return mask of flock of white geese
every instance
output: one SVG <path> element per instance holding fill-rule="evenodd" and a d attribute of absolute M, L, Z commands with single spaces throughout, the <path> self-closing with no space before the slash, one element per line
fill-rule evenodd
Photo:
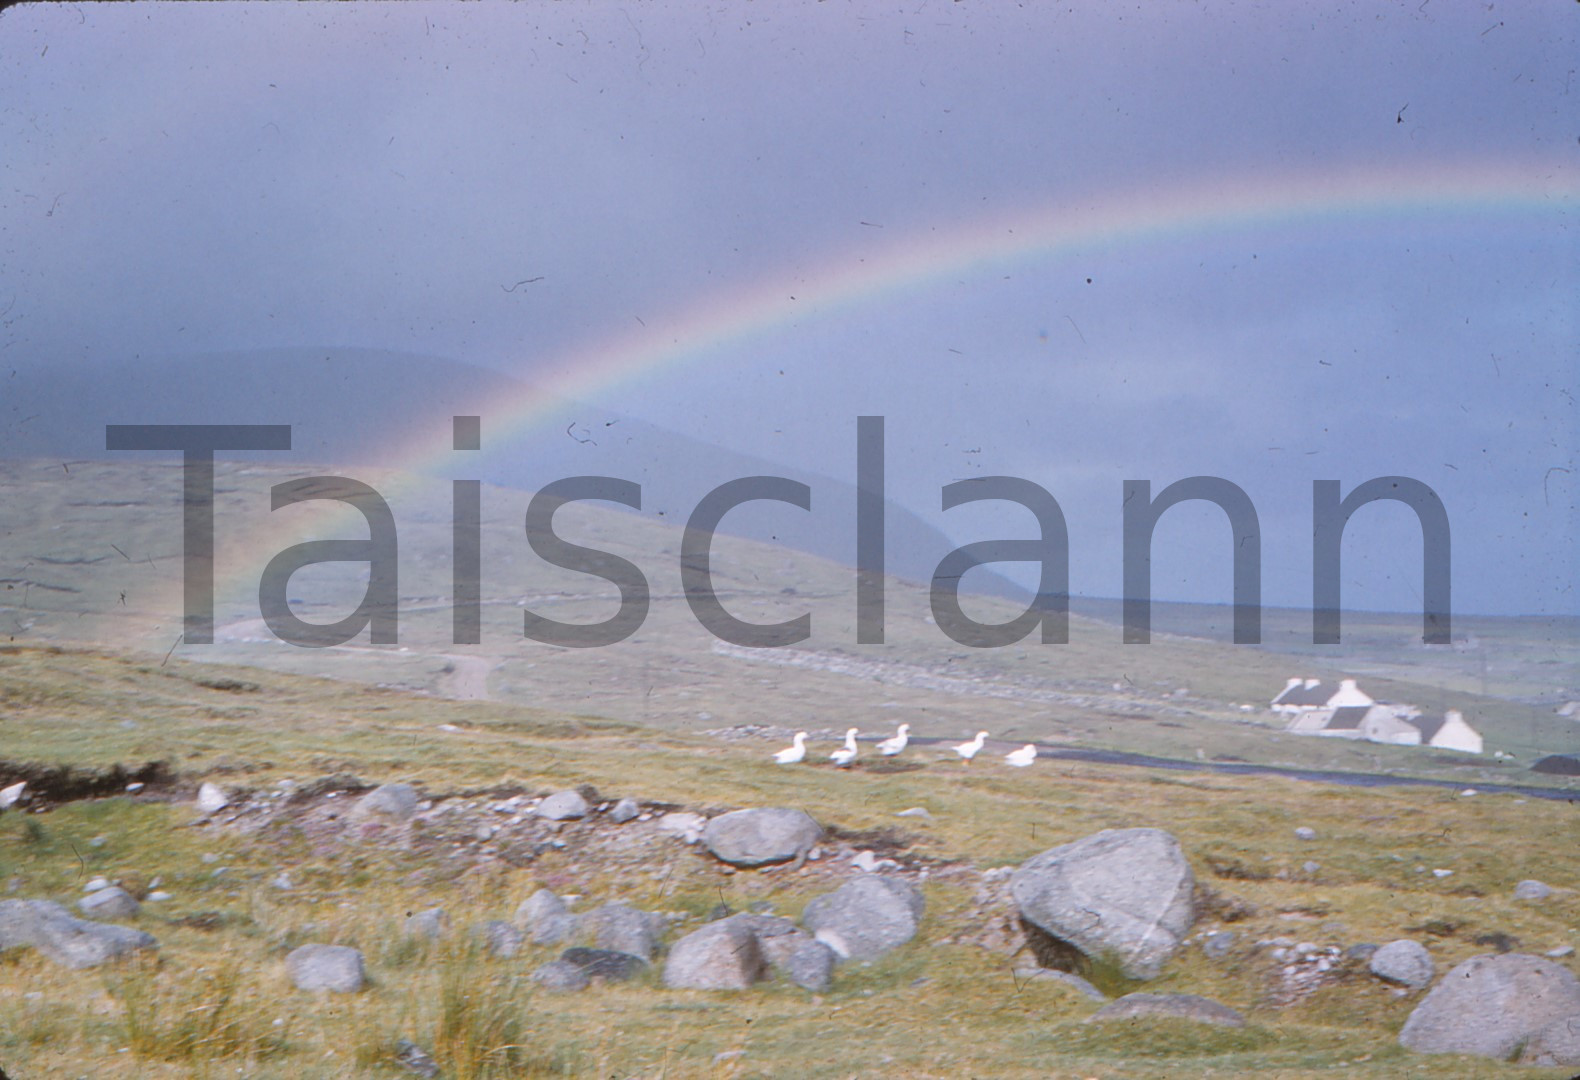
<path fill-rule="evenodd" d="M 860 752 L 856 740 L 859 733 L 857 728 L 852 727 L 847 730 L 843 744 L 828 755 L 830 760 L 835 766 L 848 767 L 855 762 Z M 806 758 L 807 731 L 797 731 L 793 737 L 792 745 L 773 754 L 773 760 L 782 766 L 803 762 Z M 895 757 L 903 753 L 908 747 L 910 724 L 903 723 L 898 726 L 896 734 L 878 743 L 876 749 L 883 757 Z M 951 749 L 966 763 L 970 763 L 983 749 L 988 733 L 980 730 L 971 740 L 954 745 Z M 1027 767 L 1033 763 L 1037 755 L 1036 745 L 1029 743 L 1005 755 L 1006 764 L 1016 767 Z"/>

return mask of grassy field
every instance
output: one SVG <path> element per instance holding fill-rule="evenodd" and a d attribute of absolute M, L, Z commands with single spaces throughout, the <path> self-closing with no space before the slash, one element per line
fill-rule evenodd
<path fill-rule="evenodd" d="M 910 768 L 773 767 L 765 740 L 726 741 L 500 701 L 455 701 L 286 673 L 91 650 L 10 647 L 0 657 L 1 780 L 29 761 L 94 769 L 164 760 L 174 772 L 136 794 L 83 798 L 84 783 L 36 813 L 0 814 L 0 895 L 72 901 L 88 878 L 103 874 L 144 888 L 155 876 L 174 899 L 147 904 L 135 923 L 161 939 L 158 956 L 103 971 L 65 972 L 29 950 L 0 954 L 0 1063 L 11 1077 L 334 1077 L 411 1075 L 393 1063 L 397 1041 L 407 1037 L 439 1057 L 447 1076 L 694 1077 L 1274 1077 L 1567 1076 L 1570 1072 L 1406 1055 L 1394 1037 L 1419 994 L 1398 995 L 1366 974 L 1346 969 L 1305 996 L 1285 993 L 1275 964 L 1253 942 L 1276 937 L 1335 946 L 1412 936 L 1429 944 L 1441 972 L 1503 934 L 1527 952 L 1580 943 L 1580 883 L 1574 862 L 1575 803 L 1402 788 L 1360 790 L 1274 779 L 1197 776 L 1047 761 L 1018 772 L 986 760 L 968 768 L 923 750 Z M 580 911 L 612 898 L 684 916 L 682 932 L 720 903 L 792 914 L 852 873 L 843 856 L 873 846 L 923 883 L 929 909 L 918 940 L 871 966 L 845 965 L 822 996 L 774 983 L 740 994 L 665 991 L 655 978 L 556 997 L 524 978 L 555 951 L 530 947 L 509 961 L 481 955 L 464 931 L 476 919 L 505 918 L 540 885 L 580 897 Z M 1105 827 L 1160 826 L 1178 836 L 1208 896 L 1197 930 L 1236 929 L 1241 945 L 1222 961 L 1186 948 L 1147 989 L 1205 994 L 1247 1013 L 1246 1030 L 1201 1029 L 1175 1023 L 1084 1024 L 1096 1006 L 1065 987 L 1016 975 L 1017 959 L 971 941 L 1000 911 L 981 902 L 982 873 Z M 472 829 L 498 797 L 581 785 L 663 806 L 706 811 L 749 805 L 801 805 L 833 831 L 824 859 L 795 872 L 728 872 L 700 852 L 641 825 L 529 823 L 481 841 Z M 202 778 L 225 784 L 240 808 L 264 805 L 267 791 L 333 773 L 418 783 L 456 825 L 366 845 L 325 817 L 326 799 L 203 825 L 189 799 Z M 304 941 L 356 944 L 368 955 L 372 987 L 358 996 L 319 998 L 289 988 L 282 956 Z M 435 906 L 447 908 L 458 932 L 434 947 L 417 947 L 399 933 L 406 913 Z M 1563 890 L 1543 904 L 1515 904 L 1512 885 L 1535 876 Z M 931 820 L 893 816 L 913 805 L 929 809 Z M 1317 841 L 1296 840 L 1297 825 L 1315 828 Z"/>

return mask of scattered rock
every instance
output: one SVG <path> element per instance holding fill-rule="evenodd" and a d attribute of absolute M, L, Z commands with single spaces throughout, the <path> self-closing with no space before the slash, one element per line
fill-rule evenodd
<path fill-rule="evenodd" d="M 707 925 L 675 942 L 662 969 L 665 987 L 693 989 L 747 989 L 767 974 L 767 961 L 747 916 L 733 916 Z"/>
<path fill-rule="evenodd" d="M 1545 954 L 1548 958 L 1557 959 L 1565 958 L 1574 954 L 1575 950 L 1573 946 L 1565 944 L 1547 951 Z"/>
<path fill-rule="evenodd" d="M 1538 901 L 1548 898 L 1553 893 L 1551 887 L 1536 879 L 1527 879 L 1519 882 L 1515 887 L 1513 895 L 1515 899 L 1525 901 Z"/>
<path fill-rule="evenodd" d="M 1015 978 L 1020 982 L 1035 980 L 1053 981 L 1072 988 L 1090 1000 L 1100 1003 L 1107 1003 L 1110 999 L 1100 990 L 1087 980 L 1073 973 L 1043 968 L 1021 968 L 1014 971 Z"/>
<path fill-rule="evenodd" d="M 1313 828 L 1306 826 L 1301 826 L 1294 829 L 1294 835 L 1299 839 L 1305 841 L 1311 841 L 1317 839 L 1317 833 Z"/>
<path fill-rule="evenodd" d="M 54 962 L 72 969 L 95 967 L 133 951 L 158 948 L 157 940 L 145 932 L 76 918 L 60 905 L 51 901 L 0 900 L 0 951 L 17 947 L 32 946 Z"/>
<path fill-rule="evenodd" d="M 818 992 L 825 990 L 831 982 L 833 969 L 838 959 L 832 950 L 786 918 L 760 914 L 751 914 L 739 917 L 753 930 L 765 958 L 772 968 L 802 988 Z"/>
<path fill-rule="evenodd" d="M 1237 934 L 1232 931 L 1220 931 L 1208 935 L 1201 943 L 1201 947 L 1204 954 L 1211 959 L 1221 959 L 1231 952 L 1238 938 Z"/>
<path fill-rule="evenodd" d="M 933 816 L 926 808 L 920 807 L 913 807 L 897 812 L 895 816 L 907 818 L 917 818 L 927 820 L 932 820 Z"/>
<path fill-rule="evenodd" d="M 86 916 L 107 919 L 118 919 L 131 918 L 140 913 L 141 906 L 137 900 L 119 886 L 110 885 L 104 888 L 91 892 L 77 903 L 79 908 Z"/>
<path fill-rule="evenodd" d="M 1202 1023 L 1237 1028 L 1246 1026 L 1244 1017 L 1236 1010 L 1201 996 L 1189 994 L 1132 993 L 1124 996 L 1105 1006 L 1089 1017 L 1087 1022 L 1096 1022 L 1154 1016 L 1182 1019 Z"/>
<path fill-rule="evenodd" d="M 1370 957 L 1369 970 L 1379 978 L 1415 989 L 1421 989 L 1430 984 L 1435 974 L 1435 965 L 1427 949 L 1417 942 L 1407 939 L 1400 939 L 1388 943 L 1378 948 Z"/>
<path fill-rule="evenodd" d="M 355 993 L 363 988 L 365 981 L 364 961 L 361 952 L 351 947 L 311 944 L 294 949 L 286 958 L 286 968 L 292 983 L 299 989 L 309 991 L 326 991 L 340 993 Z"/>
<path fill-rule="evenodd" d="M 416 1074 L 429 1080 L 440 1076 L 440 1070 L 436 1061 L 426 1052 L 416 1044 L 406 1039 L 402 1039 L 397 1042 L 395 1059 L 396 1063 Z"/>
<path fill-rule="evenodd" d="M 807 905 L 801 921 L 804 926 L 843 959 L 873 960 L 910 941 L 915 935 L 924 911 L 925 902 L 919 889 L 905 880 L 864 874 L 847 882 L 834 892 L 817 898 Z"/>
<path fill-rule="evenodd" d="M 407 936 L 430 941 L 436 940 L 448 932 L 450 924 L 449 916 L 443 908 L 436 907 L 408 916 L 404 923 L 404 930 Z"/>
<path fill-rule="evenodd" d="M 390 783 L 379 786 L 358 799 L 351 812 L 352 818 L 358 820 L 385 819 L 395 823 L 403 823 L 411 819 L 417 812 L 419 797 L 415 788 L 405 783 Z"/>
<path fill-rule="evenodd" d="M 822 827 L 802 810 L 787 808 L 757 808 L 730 812 L 708 820 L 701 836 L 709 850 L 719 859 L 734 866 L 753 867 L 793 860 L 802 861 L 822 836 Z"/>
<path fill-rule="evenodd" d="M 579 791 L 573 789 L 556 792 L 543 799 L 536 809 L 537 816 L 549 820 L 558 821 L 579 819 L 586 816 L 590 809 L 587 801 Z"/>
<path fill-rule="evenodd" d="M 584 969 L 563 959 L 559 959 L 539 967 L 531 977 L 535 983 L 550 991 L 563 992 L 571 992 L 583 990 L 590 984 L 590 977 Z"/>
<path fill-rule="evenodd" d="M 107 878 L 100 876 L 92 879 L 84 885 L 83 890 L 85 894 L 99 891 L 110 887 L 113 883 Z"/>
<path fill-rule="evenodd" d="M 1129 979 L 1149 979 L 1158 976 L 1166 960 L 1179 948 L 1193 920 L 1194 877 L 1174 836 L 1152 827 L 1103 831 L 1028 859 L 1010 878 L 1011 892 L 1024 919 L 1093 959 L 1111 959 Z"/>
<path fill-rule="evenodd" d="M 479 925 L 475 931 L 478 938 L 482 940 L 487 951 L 492 955 L 503 958 L 514 957 L 519 951 L 523 942 L 523 936 L 520 930 L 510 922 L 502 920 L 491 920 Z"/>
<path fill-rule="evenodd" d="M 578 916 L 571 914 L 563 901 L 548 889 L 541 889 L 518 907 L 514 920 L 516 924 L 529 934 L 534 944 L 543 945 L 558 944 L 576 935 L 580 921 Z"/>
<path fill-rule="evenodd" d="M 566 949 L 560 959 L 581 969 L 590 978 L 600 978 L 614 982 L 625 982 L 646 971 L 650 966 L 644 958 L 615 950 L 586 948 Z"/>
<path fill-rule="evenodd" d="M 1544 958 L 1518 953 L 1475 956 L 1452 969 L 1413 1010 L 1398 1037 L 1405 1048 L 1424 1053 L 1463 1053 L 1507 1061 L 1530 1038 L 1558 1020 L 1580 1015 L 1580 980 L 1562 966 Z"/>
<path fill-rule="evenodd" d="M 608 819 L 616 824 L 623 824 L 635 819 L 640 815 L 640 809 L 635 800 L 627 797 L 619 800 L 608 812 Z"/>
<path fill-rule="evenodd" d="M 226 807 L 229 803 L 229 799 L 223 789 L 211 782 L 205 782 L 200 786 L 197 797 L 196 804 L 201 813 L 207 816 L 215 814 Z"/>
<path fill-rule="evenodd" d="M 611 901 L 584 916 L 581 921 L 581 929 L 589 933 L 594 944 L 599 948 L 635 955 L 650 962 L 657 944 L 667 926 L 667 918 L 656 913 L 639 910 L 622 902 Z"/>
<path fill-rule="evenodd" d="M 27 785 L 25 781 L 10 785 L 0 790 L 0 810 L 8 809 L 19 803 L 22 799 Z"/>
<path fill-rule="evenodd" d="M 1378 946 L 1370 943 L 1359 943 L 1350 946 L 1343 951 L 1342 960 L 1350 962 L 1369 962 L 1372 957 L 1378 950 Z"/>
<path fill-rule="evenodd" d="M 656 820 L 656 827 L 661 831 L 674 836 L 689 844 L 700 842 L 706 823 L 706 819 L 694 813 L 676 811 L 664 814 Z"/>

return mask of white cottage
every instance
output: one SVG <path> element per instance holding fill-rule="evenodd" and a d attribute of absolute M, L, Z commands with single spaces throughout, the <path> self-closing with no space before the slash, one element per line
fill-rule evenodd
<path fill-rule="evenodd" d="M 1420 732 L 1420 742 L 1431 747 L 1477 754 L 1483 753 L 1483 737 L 1464 720 L 1461 711 L 1450 709 L 1441 717 L 1415 717 L 1409 722 Z"/>

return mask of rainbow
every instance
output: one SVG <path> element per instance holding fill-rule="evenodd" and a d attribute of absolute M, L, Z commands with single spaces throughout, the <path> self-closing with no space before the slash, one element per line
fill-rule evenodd
<path fill-rule="evenodd" d="M 917 234 L 875 240 L 876 230 L 863 230 L 863 249 L 838 253 L 817 270 L 758 281 L 708 295 L 662 325 L 634 327 L 534 365 L 532 385 L 515 398 L 487 402 L 483 426 L 487 442 L 506 442 L 540 425 L 558 400 L 588 397 L 617 384 L 676 375 L 703 357 L 791 325 L 816 321 L 949 280 L 1099 249 L 1196 242 L 1265 229 L 1309 229 L 1388 224 L 1428 230 L 1448 220 L 1533 222 L 1567 218 L 1580 192 L 1573 170 L 1550 164 L 1474 162 L 1413 168 L 1359 169 L 1311 175 L 1210 178 L 990 215 Z M 390 467 L 421 477 L 454 460 L 449 415 L 389 451 Z M 254 588 L 266 560 L 296 540 L 284 528 L 262 530 L 238 550 L 219 553 L 227 584 Z"/>

